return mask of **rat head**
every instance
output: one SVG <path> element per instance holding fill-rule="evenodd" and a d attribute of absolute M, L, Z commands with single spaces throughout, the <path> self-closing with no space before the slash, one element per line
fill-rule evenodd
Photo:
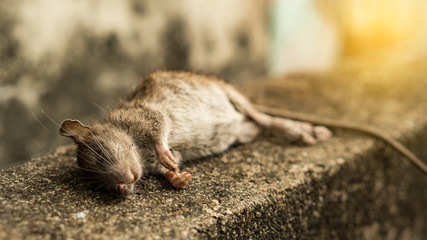
<path fill-rule="evenodd" d="M 77 156 L 77 162 L 80 168 L 94 181 L 102 187 L 114 193 L 125 194 L 132 192 L 135 182 L 139 179 L 142 174 L 142 168 L 139 159 L 139 155 L 133 141 L 129 135 L 112 126 L 98 124 L 91 127 L 85 126 L 76 120 L 64 120 L 59 131 L 60 135 L 72 138 L 78 147 Z"/>

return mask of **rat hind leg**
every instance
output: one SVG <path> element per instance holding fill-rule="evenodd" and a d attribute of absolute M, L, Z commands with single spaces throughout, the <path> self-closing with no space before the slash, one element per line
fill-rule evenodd
<path fill-rule="evenodd" d="M 322 141 L 328 139 L 332 134 L 326 127 L 322 126 L 313 126 L 312 124 L 304 122 L 290 120 L 284 118 L 272 117 L 272 121 L 268 128 L 269 131 L 274 135 L 280 139 L 294 142 L 297 141 L 301 141 L 306 144 L 315 144 L 318 140 Z"/>
<path fill-rule="evenodd" d="M 309 123 L 301 122 L 283 118 L 273 117 L 258 111 L 254 108 L 248 100 L 230 85 L 223 83 L 221 85 L 226 93 L 230 101 L 238 111 L 245 115 L 252 120 L 262 128 L 272 133 L 277 137 L 281 139 L 294 142 L 301 141 L 306 144 L 315 144 L 319 140 L 325 140 L 331 136 L 331 132 L 326 128 L 322 126 L 314 126 Z"/>

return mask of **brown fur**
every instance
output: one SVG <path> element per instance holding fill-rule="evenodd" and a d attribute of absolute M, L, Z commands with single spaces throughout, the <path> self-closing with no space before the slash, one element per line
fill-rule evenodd
<path fill-rule="evenodd" d="M 184 187 L 191 179 L 191 174 L 184 172 L 179 172 L 178 165 L 188 160 L 222 152 L 235 143 L 245 143 L 253 140 L 261 130 L 274 130 L 276 134 L 294 142 L 298 140 L 311 144 L 316 141 L 315 128 L 308 124 L 268 116 L 255 110 L 247 100 L 231 86 L 216 78 L 181 72 L 155 72 L 142 79 L 138 85 L 126 96 L 117 109 L 110 112 L 98 123 L 91 127 L 87 127 L 75 120 L 64 120 L 60 130 L 61 135 L 73 138 L 78 147 L 77 160 L 79 167 L 103 187 L 110 191 L 125 194 L 133 191 L 134 183 L 144 174 L 163 174 L 171 183 L 176 188 Z"/>

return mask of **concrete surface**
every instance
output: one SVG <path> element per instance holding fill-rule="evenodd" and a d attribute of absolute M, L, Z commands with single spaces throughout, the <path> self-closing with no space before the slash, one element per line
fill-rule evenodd
<path fill-rule="evenodd" d="M 76 166 L 73 146 L 62 146 L 25 164 L 0 171 L 0 239 L 126 239 L 208 239 L 212 238 L 239 239 L 426 239 L 427 232 L 427 178 L 394 151 L 380 142 L 360 134 L 336 130 L 334 137 L 326 142 L 311 147 L 283 144 L 268 136 L 262 136 L 253 143 L 234 147 L 224 154 L 193 162 L 183 168 L 195 176 L 187 188 L 179 191 L 172 189 L 166 180 L 155 176 L 149 177 L 140 182 L 135 193 L 125 198 L 116 198 L 84 182 Z M 370 63 L 368 67 L 341 66 L 341 70 L 326 74 L 300 74 L 287 77 L 266 79 L 245 85 L 241 89 L 256 102 L 314 114 L 366 123 L 373 125 L 402 141 L 423 159 L 427 159 L 427 127 L 426 64 L 420 63 L 400 67 L 386 68 Z"/>

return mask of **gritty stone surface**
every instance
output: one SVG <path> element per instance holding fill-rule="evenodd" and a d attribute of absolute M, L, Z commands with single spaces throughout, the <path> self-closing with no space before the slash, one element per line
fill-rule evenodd
<path fill-rule="evenodd" d="M 146 177 L 137 185 L 135 193 L 125 197 L 115 197 L 83 181 L 82 176 L 75 164 L 75 148 L 70 145 L 61 147 L 22 165 L 0 171 L 0 239 L 17 239 L 27 237 L 33 239 L 214 239 L 424 239 L 427 235 L 427 178 L 393 150 L 381 142 L 360 134 L 335 129 L 334 138 L 311 147 L 281 143 L 269 136 L 261 136 L 253 143 L 234 147 L 225 153 L 187 164 L 183 169 L 193 174 L 193 181 L 184 190 L 174 190 L 165 179 L 155 176 Z M 384 69 L 377 67 L 360 71 L 348 66 L 330 74 L 307 74 L 267 79 L 243 86 L 242 90 L 256 102 L 325 116 L 372 124 L 402 141 L 423 159 L 427 158 L 425 143 L 427 139 L 427 109 L 425 92 L 427 81 L 420 73 L 425 65 L 420 65 L 401 68 Z"/>

